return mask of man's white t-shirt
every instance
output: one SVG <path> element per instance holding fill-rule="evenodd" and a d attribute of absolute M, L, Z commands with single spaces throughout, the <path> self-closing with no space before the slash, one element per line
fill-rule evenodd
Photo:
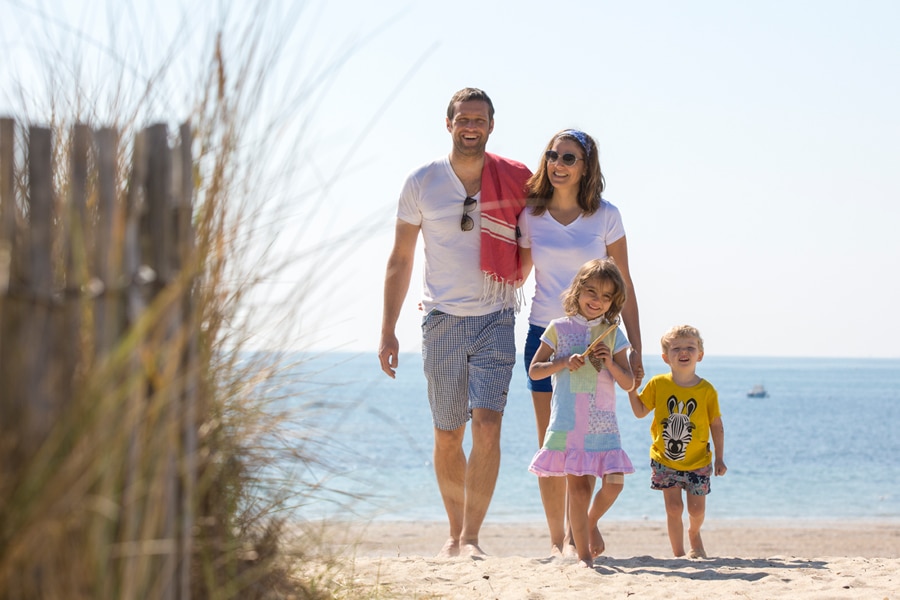
<path fill-rule="evenodd" d="M 484 275 L 480 266 L 481 209 L 480 193 L 474 197 L 479 201 L 469 215 L 474 221 L 474 228 L 469 231 L 462 231 L 461 222 L 464 212 L 465 188 L 453 170 L 448 157 L 443 157 L 417 169 L 409 175 L 401 192 L 397 216 L 400 220 L 421 227 L 425 256 L 422 303 L 426 313 L 434 309 L 456 316 L 480 316 L 503 309 L 502 302 L 487 304 L 483 301 Z"/>

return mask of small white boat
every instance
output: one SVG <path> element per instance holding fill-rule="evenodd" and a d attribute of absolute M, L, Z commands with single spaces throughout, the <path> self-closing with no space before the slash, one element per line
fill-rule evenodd
<path fill-rule="evenodd" d="M 763 398 L 768 397 L 768 393 L 762 384 L 757 384 L 752 387 L 747 393 L 747 397 L 756 398 Z"/>

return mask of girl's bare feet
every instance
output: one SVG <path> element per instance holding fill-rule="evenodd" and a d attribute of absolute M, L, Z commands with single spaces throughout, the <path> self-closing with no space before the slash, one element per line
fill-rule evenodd
<path fill-rule="evenodd" d="M 605 543 L 597 525 L 595 525 L 590 534 L 590 550 L 593 557 L 595 558 L 601 555 L 605 550 Z"/>

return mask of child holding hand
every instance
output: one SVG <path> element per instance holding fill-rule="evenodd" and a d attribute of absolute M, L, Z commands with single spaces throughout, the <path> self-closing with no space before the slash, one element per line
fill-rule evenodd
<path fill-rule="evenodd" d="M 685 497 L 689 519 L 690 558 L 707 558 L 700 534 L 705 515 L 706 495 L 710 494 L 710 475 L 723 476 L 727 470 L 723 457 L 724 447 L 724 432 L 716 390 L 708 381 L 696 375 L 696 366 L 704 356 L 703 341 L 697 328 L 686 325 L 671 328 L 661 339 L 663 360 L 671 367 L 671 372 L 653 377 L 640 393 L 629 391 L 629 399 L 635 416 L 641 418 L 654 411 L 651 427 L 651 488 L 663 491 L 667 518 L 668 535 L 674 556 L 679 557 L 685 554 L 684 544 L 683 515 Z M 710 448 L 710 436 L 715 450 L 714 461 Z"/>
<path fill-rule="evenodd" d="M 590 567 L 606 547 L 597 523 L 614 502 L 624 487 L 624 474 L 634 472 L 633 465 L 621 445 L 615 410 L 615 383 L 626 390 L 635 386 L 627 355 L 630 344 L 617 323 L 626 297 L 625 281 L 612 259 L 596 259 L 583 264 L 563 296 L 563 305 L 567 316 L 551 321 L 541 338 L 541 343 L 530 365 L 529 375 L 533 380 L 553 376 L 550 422 L 542 446 L 533 458 L 528 470 L 542 477 L 566 477 L 569 521 L 578 558 L 583 566 Z M 597 477 L 601 478 L 601 487 L 591 501 Z"/>

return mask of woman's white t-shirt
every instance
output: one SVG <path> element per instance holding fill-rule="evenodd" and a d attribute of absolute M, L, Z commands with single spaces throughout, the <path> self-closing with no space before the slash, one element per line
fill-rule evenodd
<path fill-rule="evenodd" d="M 531 249 L 535 278 L 535 292 L 532 299 L 529 320 L 530 324 L 546 327 L 551 320 L 565 315 L 560 295 L 568 288 L 579 268 L 589 260 L 608 257 L 607 246 L 626 236 L 619 209 L 603 199 L 598 210 L 590 216 L 582 214 L 568 225 L 562 225 L 546 211 L 540 216 L 533 215 L 530 207 L 522 211 L 518 223 L 520 231 L 519 246 Z"/>

